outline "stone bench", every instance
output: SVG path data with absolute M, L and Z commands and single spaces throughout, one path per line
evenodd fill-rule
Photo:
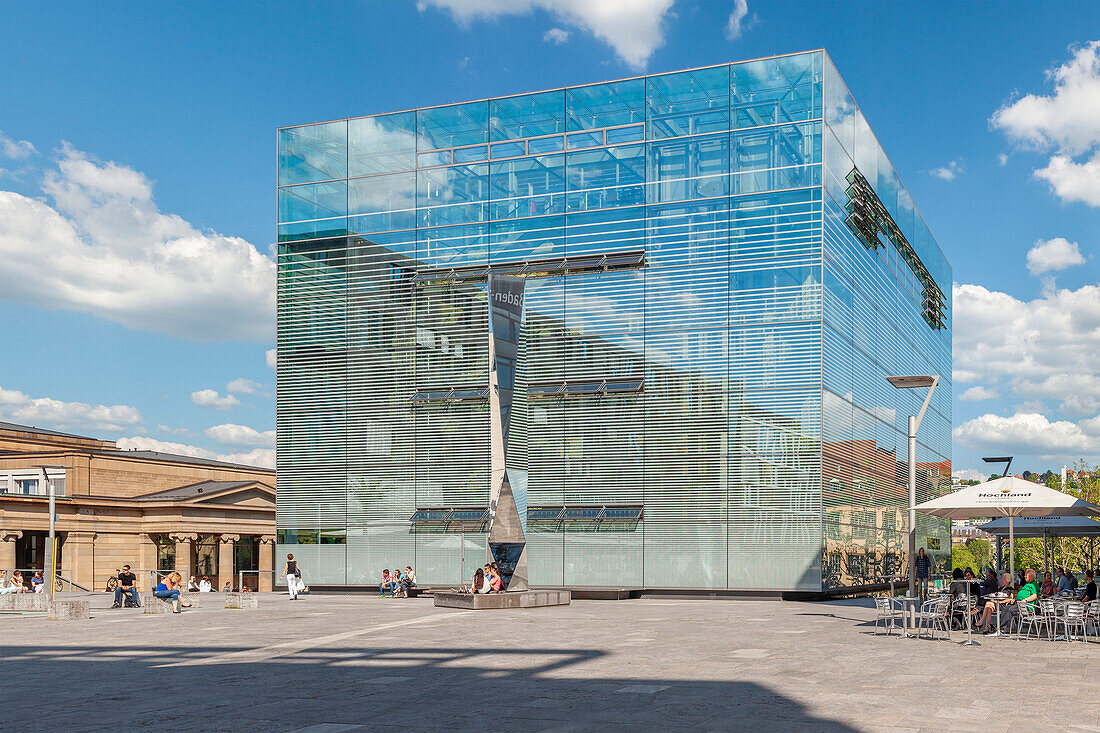
M 159 614 L 172 613 L 172 604 L 170 599 L 157 597 L 153 592 L 139 592 L 140 601 L 143 613 L 150 614 Z M 181 600 L 190 603 L 192 608 L 199 608 L 201 604 L 198 598 L 199 593 L 185 593 L 181 595 Z
M 49 599 L 48 594 L 42 593 L 16 593 L 12 594 L 0 595 L 0 610 L 13 611 L 47 611 L 47 604 Z
M 232 593 L 225 593 L 225 603 L 224 608 L 229 609 L 258 609 L 258 598 L 252 593 Z
M 88 601 L 77 601 L 52 601 L 47 604 L 47 620 L 80 620 L 89 618 L 89 607 L 90 605 Z

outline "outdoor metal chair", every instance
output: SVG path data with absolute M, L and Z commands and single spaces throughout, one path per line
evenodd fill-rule
M 1016 638 L 1019 641 L 1021 632 L 1024 632 L 1024 639 L 1028 639 L 1032 629 L 1034 628 L 1036 633 L 1036 638 L 1039 638 L 1039 628 L 1047 625 L 1047 619 L 1025 602 L 1020 602 L 1018 610 Z
M 1100 639 L 1100 600 L 1094 600 L 1084 604 L 1085 608 L 1085 639 L 1087 642 L 1090 631 Z
M 1050 640 L 1054 639 L 1054 630 L 1058 622 L 1059 618 L 1057 603 L 1053 598 L 1047 598 L 1045 599 L 1039 599 L 1039 616 L 1047 627 Z
M 901 619 L 903 615 L 901 611 L 896 607 L 892 598 L 888 597 L 876 597 L 875 602 L 877 614 L 875 622 L 874 633 L 878 635 L 879 623 L 881 622 L 884 630 L 889 637 L 895 629 L 895 619 Z M 899 637 L 902 629 L 898 628 Z
M 950 619 L 951 597 L 945 596 L 923 603 L 917 616 L 918 620 L 918 638 L 920 638 L 925 628 L 929 630 L 931 639 L 935 639 L 937 630 L 942 628 L 946 635 L 947 640 L 951 639 Z
M 1084 604 L 1077 602 L 1069 602 L 1064 605 L 1064 613 L 1056 619 L 1056 626 L 1061 625 L 1064 629 L 1067 643 L 1073 640 L 1072 630 L 1081 629 L 1081 635 L 1079 639 L 1087 641 L 1085 638 L 1086 620 Z
M 959 596 L 954 598 L 952 605 L 952 617 L 951 615 L 952 628 L 956 630 L 964 630 L 970 625 L 974 624 L 973 611 L 977 608 L 978 600 L 977 596 L 972 595 L 969 600 L 969 605 L 965 596 Z

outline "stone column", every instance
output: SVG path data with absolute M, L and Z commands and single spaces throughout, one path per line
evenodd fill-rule
M 275 566 L 274 549 L 276 537 L 272 535 L 261 535 L 259 539 L 258 565 L 259 575 L 258 591 L 263 592 L 271 592 L 274 588 L 274 574 Z
M 94 541 L 96 536 L 95 532 L 68 532 L 65 536 L 63 559 L 62 575 L 74 583 L 91 591 L 103 589 L 94 589 Z M 65 585 L 66 591 L 69 586 Z
M 169 535 L 169 538 L 175 542 L 175 570 L 181 574 L 183 583 L 186 584 L 191 574 L 191 559 L 193 547 L 193 543 L 199 539 L 197 533 L 174 533 Z
M 0 572 L 4 573 L 4 580 L 10 579 L 11 571 L 17 568 L 16 545 L 16 541 L 22 537 L 22 531 L 18 530 L 5 529 L 0 531 Z
M 235 542 L 239 540 L 241 536 L 234 534 L 222 534 L 219 542 L 218 565 L 217 591 L 221 591 L 227 581 L 230 582 L 231 586 L 236 584 L 236 580 L 233 573 L 234 567 L 234 556 Z
M 143 590 L 152 590 L 147 585 L 154 580 L 149 571 L 157 570 L 158 553 L 155 535 L 150 533 L 140 533 L 137 535 L 139 546 L 139 553 L 137 561 L 140 572 L 134 571 L 138 578 L 138 589 Z

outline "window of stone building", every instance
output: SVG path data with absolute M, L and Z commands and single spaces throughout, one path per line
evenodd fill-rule
M 194 561 L 192 573 L 197 577 L 207 576 L 214 577 L 218 575 L 218 535 L 200 535 L 194 546 Z
M 175 570 L 175 542 L 166 535 L 156 535 L 157 557 L 157 570 L 161 572 L 169 572 Z
M 258 537 L 252 536 L 243 536 L 235 543 L 234 552 L 234 569 L 233 571 L 235 579 L 240 572 L 253 573 L 259 569 L 258 560 L 258 553 L 259 547 Z

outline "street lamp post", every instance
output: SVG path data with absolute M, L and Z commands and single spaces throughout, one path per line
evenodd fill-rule
M 891 376 L 886 378 L 896 389 L 907 389 L 928 387 L 929 391 L 917 416 L 909 416 L 908 423 L 908 482 L 909 504 L 909 597 L 916 596 L 915 583 L 916 536 L 916 510 L 913 508 L 916 504 L 916 434 L 940 378 L 940 375 L 911 375 L 909 376 Z
M 46 465 L 37 465 L 41 472 L 41 479 L 48 496 L 49 525 L 48 540 L 45 555 L 46 577 L 44 581 L 48 583 L 47 590 L 50 597 L 54 598 L 55 588 L 56 566 L 56 533 L 55 529 L 56 509 L 56 502 L 55 489 L 48 476 L 48 469 L 66 468 L 64 466 Z

